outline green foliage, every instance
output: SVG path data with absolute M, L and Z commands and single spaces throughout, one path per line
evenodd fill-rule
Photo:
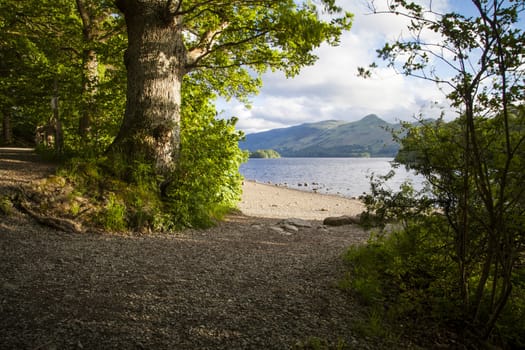
M 513 273 L 513 282 L 515 287 L 515 291 L 510 298 L 508 307 L 502 312 L 501 319 L 496 326 L 495 336 L 506 341 L 509 345 L 510 348 L 517 349 L 525 348 L 525 335 L 523 331 L 525 328 L 525 297 L 523 297 L 525 294 L 525 268 L 522 261 L 522 266 Z
M 473 14 L 468 16 L 456 13 L 440 13 L 408 1 L 393 1 L 386 12 L 410 18 L 409 35 L 387 44 L 377 52 L 379 57 L 404 74 L 433 81 L 447 87 L 449 101 L 460 117 L 449 124 L 441 120 L 416 126 L 405 125 L 406 133 L 397 160 L 425 177 L 429 183 L 427 196 L 434 204 L 430 216 L 441 215 L 447 220 L 432 229 L 432 236 L 444 234 L 446 238 L 442 253 L 456 268 L 455 277 L 444 286 L 456 293 L 450 295 L 451 302 L 441 304 L 442 308 L 452 307 L 450 314 L 458 316 L 458 328 L 476 335 L 484 340 L 497 340 L 494 330 L 501 329 L 503 315 L 513 314 L 511 301 L 519 306 L 523 297 L 515 295 L 521 291 L 514 274 L 522 268 L 522 257 L 525 251 L 523 186 L 525 131 L 523 101 L 523 55 L 519 54 L 525 42 L 525 34 L 517 24 L 519 17 L 525 10 L 522 2 L 472 0 Z M 406 230 L 414 223 L 422 231 L 421 223 L 410 217 L 420 201 L 417 197 L 415 202 L 400 211 L 383 208 L 384 213 L 393 213 L 405 222 Z M 504 343 L 521 342 L 508 333 L 498 340 Z M 426 41 L 426 32 L 440 37 L 440 41 Z M 386 200 L 385 207 L 396 205 L 395 201 Z M 370 75 L 370 71 L 360 69 L 362 75 Z M 515 329 L 515 324 L 505 324 Z M 381 209 L 375 208 L 381 217 Z M 450 72 L 455 75 L 446 79 Z
M 178 225 L 204 227 L 212 224 L 214 219 L 218 219 L 236 207 L 241 195 L 242 187 L 242 179 L 238 171 L 240 164 L 246 160 L 246 155 L 238 148 L 238 142 L 244 135 L 240 132 L 235 130 L 236 119 L 225 120 L 216 118 L 215 108 L 211 101 L 212 96 L 209 92 L 201 90 L 192 80 L 188 79 L 185 86 L 189 87 L 184 90 L 181 142 L 181 150 L 179 164 L 173 179 L 167 190 L 167 199 L 169 203 L 169 209 Z
M 361 221 L 364 226 L 368 228 L 375 226 L 379 226 L 383 229 L 387 223 L 397 223 L 401 220 L 404 225 L 408 224 L 405 220 L 423 216 L 432 212 L 433 200 L 425 194 L 425 189 L 417 194 L 409 180 L 401 184 L 399 192 L 394 192 L 389 189 L 384 187 L 384 183 L 390 179 L 395 175 L 395 171 L 391 170 L 387 175 L 378 176 L 373 173 L 370 177 L 370 193 L 360 197 L 366 207 L 366 211 L 361 216 Z
M 87 43 L 83 36 L 83 25 L 74 1 L 19 1 L 5 0 L 0 5 L 0 110 L 4 113 L 10 112 L 15 142 L 25 145 L 33 145 L 35 138 L 35 128 L 51 125 L 55 116 L 50 105 L 51 98 L 58 97 L 58 118 L 60 122 L 64 146 L 61 152 L 94 156 L 104 151 L 115 135 L 121 120 L 125 101 L 125 72 L 121 57 L 127 39 L 117 29 L 121 25 L 119 17 L 109 16 L 114 23 L 104 22 L 104 31 L 99 31 L 96 42 Z M 97 113 L 93 117 L 90 137 L 82 140 L 79 134 L 79 119 L 85 109 L 83 103 L 83 52 L 88 47 L 95 50 L 98 55 L 99 67 L 99 76 L 95 99 Z M 107 6 L 96 0 L 88 0 L 92 7 Z
M 104 206 L 104 209 L 101 211 L 96 219 L 105 229 L 112 231 L 122 231 L 126 230 L 128 226 L 126 222 L 126 208 L 125 204 L 118 200 L 114 193 L 109 193 L 108 197 Z
M 125 231 L 129 230 L 146 231 L 151 230 L 168 231 L 173 225 L 163 213 L 164 205 L 157 190 L 158 186 L 150 165 L 136 163 L 132 170 L 123 163 L 115 168 L 128 169 L 127 181 L 122 181 L 123 174 L 114 173 L 115 163 L 108 164 L 108 158 L 90 159 L 81 159 L 77 158 L 69 161 L 59 172 L 62 179 L 71 183 L 75 190 L 76 196 L 69 196 L 69 208 L 70 214 L 88 225 L 100 227 L 110 231 Z M 87 210 L 82 209 L 80 203 L 75 201 L 75 197 L 81 197 L 83 202 L 88 202 Z
M 147 231 L 151 230 L 166 231 L 189 226 L 198 227 L 208 226 L 236 207 L 241 195 L 242 183 L 238 169 L 241 162 L 245 161 L 246 156 L 238 147 L 238 142 L 243 134 L 235 130 L 235 119 L 229 120 L 217 119 L 215 109 L 212 103 L 214 97 L 208 90 L 202 90 L 192 81 L 188 79 L 183 108 L 183 131 L 179 165 L 169 178 L 159 176 L 151 162 L 144 160 L 130 164 L 114 155 L 110 158 L 103 157 L 91 158 L 72 158 L 59 173 L 74 185 L 75 189 L 90 202 L 94 209 L 83 216 L 83 220 L 112 231 L 134 230 Z M 72 215 L 79 212 L 78 204 L 73 203 L 68 207 Z
M 250 152 L 249 157 L 252 158 L 279 158 L 281 157 L 279 153 L 277 151 L 270 149 L 266 150 L 257 150 L 253 152 Z
M 355 292 L 360 299 L 368 306 L 368 320 L 358 327 L 365 335 L 391 338 L 409 336 L 403 332 L 410 331 L 414 334 L 424 332 L 431 324 L 439 323 L 443 326 L 449 322 L 457 322 L 460 316 L 452 311 L 456 309 L 457 291 L 455 287 L 455 268 L 444 247 L 449 244 L 446 234 L 439 230 L 444 226 L 445 220 L 439 215 L 432 215 L 413 223 L 404 229 L 386 234 L 382 233 L 371 238 L 367 245 L 349 248 L 344 258 L 349 268 L 347 282 L 343 286 Z M 427 336 L 433 336 L 430 332 Z
M 352 16 L 333 4 L 333 1 L 310 2 L 312 1 L 297 2 L 292 0 L 278 1 L 263 1 L 248 4 L 242 1 L 225 2 L 212 0 L 196 6 L 190 3 L 183 3 L 181 11 L 191 20 L 185 21 L 187 31 L 193 34 L 186 43 L 187 47 L 209 50 L 205 56 L 192 64 L 193 68 L 226 68 L 228 72 L 237 71 L 240 66 L 250 66 L 253 72 L 260 73 L 269 68 L 273 70 L 281 70 L 290 76 L 296 75 L 302 66 L 311 65 L 316 58 L 312 51 L 324 42 L 334 45 L 338 44 L 342 31 L 350 29 Z M 210 33 L 218 33 L 212 37 L 214 42 L 210 42 Z M 220 6 L 220 11 L 213 10 Z
M 24 144 L 31 144 L 34 140 L 34 130 L 36 126 L 47 121 L 51 116 L 50 100 L 52 96 L 54 79 L 60 80 L 65 91 L 74 91 L 74 81 L 76 77 L 73 70 L 63 64 L 67 60 L 71 60 L 66 51 L 60 49 L 64 46 L 58 31 L 69 23 L 69 15 L 73 10 L 71 1 L 59 1 L 52 4 L 61 10 L 51 9 L 49 1 L 36 2 L 32 4 L 18 1 L 2 1 L 0 6 L 0 111 L 4 114 L 10 114 L 15 141 Z
M 184 227 L 206 227 L 236 207 L 242 191 L 242 179 L 238 170 L 241 163 L 246 160 L 246 155 L 238 147 L 238 142 L 243 134 L 235 130 L 235 119 L 229 120 L 217 119 L 211 93 L 201 90 L 190 79 L 185 86 L 192 88 L 184 91 L 182 141 L 179 164 L 169 179 L 157 175 L 150 161 L 136 161 L 131 165 L 117 157 L 92 159 L 72 159 L 62 171 L 62 175 L 69 179 L 84 196 L 88 196 L 96 209 L 94 214 L 86 220 L 113 231 L 132 230 L 150 230 L 167 231 Z
M 449 249 L 453 244 L 451 230 L 444 216 L 438 213 L 409 222 L 408 226 L 398 231 L 378 234 L 371 238 L 367 245 L 351 247 L 344 256 L 348 269 L 347 276 L 340 283 L 341 288 L 353 291 L 368 308 L 367 319 L 357 325 L 357 330 L 366 336 L 393 339 L 397 337 L 413 337 L 418 334 L 423 347 L 426 339 L 428 346 L 447 328 L 455 332 L 464 327 L 465 318 L 462 309 L 461 293 L 457 285 L 457 269 L 453 252 Z M 522 267 L 514 276 L 515 291 L 496 327 L 494 342 L 506 344 L 512 348 L 520 348 L 523 344 L 523 338 L 525 290 L 523 282 L 524 271 Z M 475 342 L 475 336 L 464 333 L 464 341 L 468 343 Z M 471 280 L 479 279 L 480 270 L 472 272 Z M 436 326 L 442 329 L 436 332 Z
M 382 177 L 372 177 L 371 194 L 362 198 L 368 208 L 363 217 L 368 227 L 378 226 L 376 235 L 367 246 L 352 248 L 345 257 L 351 269 L 340 286 L 354 290 L 364 303 L 371 308 L 369 321 L 359 327 L 364 333 L 374 333 L 378 311 L 391 324 L 407 324 L 408 320 L 415 320 L 414 327 L 436 323 L 446 328 L 448 324 L 453 324 L 458 329 L 466 328 L 472 331 L 468 324 L 469 315 L 465 310 L 457 274 L 458 252 L 458 236 L 456 231 L 461 221 L 461 202 L 464 185 L 465 168 L 462 149 L 462 119 L 447 123 L 440 121 L 415 125 L 405 124 L 405 138 L 401 139 L 402 147 L 396 160 L 424 175 L 429 184 L 420 194 L 406 184 L 398 194 L 384 188 L 383 184 L 392 174 Z M 472 218 L 469 222 L 469 242 L 465 253 L 469 262 L 467 284 L 478 287 L 484 275 L 484 262 L 491 252 L 487 251 L 486 240 L 491 235 L 483 221 L 490 217 L 479 190 L 473 189 L 468 193 L 472 204 L 468 209 Z M 509 162 L 505 162 L 501 130 L 501 118 L 478 120 L 476 132 L 479 137 L 490 180 L 496 187 L 505 166 L 515 174 L 523 172 L 523 149 L 517 148 L 515 157 Z M 495 327 L 492 341 L 519 347 L 523 345 L 523 307 L 524 301 L 523 267 L 522 257 L 514 261 L 515 267 L 511 280 L 513 291 Z M 521 200 L 520 177 L 514 177 L 507 182 L 509 193 L 505 195 L 511 198 L 506 209 L 505 222 L 512 223 L 512 229 L 523 230 L 523 204 Z M 480 319 L 488 319 L 493 312 L 495 295 L 502 291 L 501 276 L 494 270 L 487 278 L 485 290 L 480 301 Z M 522 108 L 518 108 L 509 120 L 511 131 L 508 138 L 521 142 L 524 128 Z M 476 299 L 476 288 L 470 287 L 469 299 Z M 389 231 L 388 223 L 396 223 L 397 231 Z M 387 305 L 386 310 L 377 310 L 373 305 Z M 521 246 L 518 239 L 514 249 L 519 250 Z
M 312 51 L 324 42 L 336 45 L 343 30 L 350 29 L 351 17 L 331 1 L 297 3 L 293 1 L 264 1 L 256 3 L 207 1 L 199 4 L 181 2 L 180 15 L 183 24 L 175 29 L 185 32 L 172 36 L 183 38 L 187 55 L 180 62 L 187 62 L 181 110 L 181 144 L 173 147 L 177 165 L 173 173 L 159 173 L 140 151 L 112 156 L 111 160 L 106 159 L 106 151 L 120 131 L 124 109 L 126 76 L 122 56 L 128 40 L 124 31 L 124 16 L 118 13 L 115 3 L 124 8 L 131 3 L 93 0 L 26 1 L 6 0 L 0 3 L 0 115 L 10 117 L 17 140 L 23 135 L 26 143 L 33 143 L 36 127 L 44 127 L 52 137 L 59 135 L 53 144 L 39 145 L 38 150 L 51 156 L 70 160 L 64 170 L 65 178 L 79 188 L 78 192 L 90 198 L 97 214 L 85 214 L 78 203 L 71 203 L 67 215 L 80 216 L 113 230 L 146 227 L 166 230 L 182 226 L 206 226 L 235 207 L 242 191 L 238 165 L 247 158 L 238 148 L 237 143 L 243 135 L 235 130 L 235 119 L 225 120 L 218 118 L 212 104 L 216 94 L 226 98 L 236 98 L 247 103 L 249 95 L 256 93 L 261 85 L 261 74 L 268 69 L 278 69 L 295 76 L 301 67 L 314 63 L 315 57 Z M 53 98 L 55 108 L 49 106 Z

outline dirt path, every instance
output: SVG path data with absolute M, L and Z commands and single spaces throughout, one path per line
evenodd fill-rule
M 367 239 L 365 232 L 351 226 L 326 229 L 317 221 L 310 221 L 312 227 L 302 227 L 294 233 L 275 229 L 280 220 L 238 215 L 210 230 L 184 232 L 171 235 L 130 236 L 70 234 L 39 226 L 23 215 L 0 216 L 0 349 L 287 349 L 310 337 L 319 337 L 335 343 L 343 339 L 349 348 L 361 349 L 374 348 L 369 340 L 359 338 L 352 330 L 357 317 L 355 301 L 335 287 L 342 272 L 340 256 L 347 246 Z M 30 152 L 0 150 L 0 197 L 11 188 L 49 174 L 49 164 L 36 162 Z

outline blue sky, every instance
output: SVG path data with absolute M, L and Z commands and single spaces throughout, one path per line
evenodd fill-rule
M 340 47 L 321 46 L 316 53 L 320 58 L 315 65 L 304 68 L 298 76 L 288 80 L 281 72 L 264 74 L 262 88 L 259 95 L 251 98 L 252 108 L 248 109 L 241 103 L 235 101 L 225 102 L 220 100 L 217 106 L 223 117 L 235 116 L 239 118 L 237 127 L 247 133 L 259 132 L 270 129 L 286 127 L 303 123 L 332 119 L 354 121 L 373 113 L 390 122 L 402 120 L 413 120 L 415 115 L 421 114 L 427 117 L 437 117 L 447 105 L 443 92 L 433 83 L 400 75 L 385 67 L 378 69 L 372 79 L 364 79 L 357 76 L 357 68 L 377 61 L 375 50 L 383 45 L 385 41 L 393 39 L 406 32 L 406 20 L 400 16 L 384 15 L 372 15 L 366 5 L 367 0 L 338 0 L 340 5 L 355 15 L 352 30 L 343 35 Z M 441 12 L 453 10 L 463 13 L 472 6 L 468 0 L 431 0 L 433 8 Z M 376 5 L 384 4 L 386 0 L 375 0 Z M 429 3 L 430 0 L 419 0 L 420 3 Z

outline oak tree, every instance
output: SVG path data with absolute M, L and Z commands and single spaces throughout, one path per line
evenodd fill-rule
M 175 169 L 179 158 L 182 84 L 185 76 L 204 69 L 221 78 L 208 80 L 212 88 L 215 83 L 226 94 L 235 94 L 226 86 L 229 82 L 242 91 L 247 84 L 249 90 L 266 69 L 281 70 L 292 76 L 303 66 L 312 64 L 316 59 L 313 50 L 324 42 L 336 45 L 342 32 L 350 28 L 352 16 L 335 5 L 335 0 L 308 1 L 301 3 L 291 0 L 236 0 L 232 1 L 210 0 L 117 0 L 116 5 L 124 16 L 128 35 L 128 46 L 125 57 L 128 78 L 126 108 L 124 119 L 118 135 L 110 148 L 111 153 L 131 165 L 135 161 L 152 162 L 158 173 L 167 176 Z

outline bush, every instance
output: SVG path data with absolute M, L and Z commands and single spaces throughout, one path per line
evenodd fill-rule
M 194 227 L 206 227 L 212 225 L 216 219 L 220 219 L 227 213 L 236 208 L 242 194 L 242 178 L 239 172 L 239 168 L 242 162 L 246 161 L 246 154 L 239 149 L 238 143 L 243 137 L 243 133 L 235 130 L 236 118 L 225 120 L 216 118 L 215 106 L 211 103 L 212 97 L 205 92 L 195 87 L 185 91 L 183 102 L 183 116 L 181 128 L 181 149 L 179 162 L 173 178 L 166 190 L 166 198 L 167 210 L 177 226 Z
M 478 330 L 472 328 L 465 313 L 458 275 L 454 232 L 447 217 L 439 210 L 435 209 L 432 200 L 407 188 L 396 194 L 381 187 L 381 181 L 376 179 L 373 183 L 373 193 L 365 199 L 368 217 L 373 218 L 368 224 L 373 233 L 367 245 L 352 247 L 347 251 L 344 257 L 348 270 L 340 286 L 355 293 L 368 309 L 368 321 L 358 327 L 367 336 L 389 337 L 410 330 L 409 337 L 416 338 L 425 346 L 431 346 L 437 338 L 441 343 L 455 333 L 457 340 L 471 346 L 487 346 L 479 340 Z M 513 291 L 489 341 L 512 348 L 521 348 L 524 343 L 523 329 L 525 329 L 525 271 L 523 263 L 513 273 Z M 468 278 L 474 286 L 482 272 L 482 264 L 473 265 Z M 480 319 L 494 312 L 486 306 L 494 305 L 494 301 L 484 300 Z M 386 222 L 398 223 L 396 230 L 386 231 Z
M 126 171 L 127 167 L 123 164 L 119 164 L 113 160 L 110 165 L 108 158 L 90 159 L 83 159 L 75 158 L 66 163 L 59 172 L 61 179 L 71 184 L 76 195 L 65 196 L 69 201 L 70 214 L 88 224 L 97 226 L 112 231 L 139 230 L 165 230 L 166 226 L 163 219 L 161 219 L 164 205 L 159 194 L 157 182 L 151 167 L 146 164 L 137 164 Z M 78 197 L 83 198 L 81 202 L 88 202 L 87 210 L 78 203 Z M 126 181 L 122 180 L 126 172 Z
M 112 231 L 123 231 L 127 229 L 128 225 L 126 221 L 126 207 L 124 203 L 116 197 L 115 193 L 109 193 L 106 203 L 103 210 L 98 214 L 97 219 L 105 229 Z
M 236 119 L 225 120 L 217 118 L 212 96 L 207 92 L 194 87 L 185 90 L 181 127 L 181 148 L 176 170 L 164 177 L 158 175 L 151 161 L 146 159 L 129 164 L 115 154 L 111 154 L 111 159 L 99 155 L 92 158 L 79 158 L 71 159 L 60 173 L 71 182 L 79 193 L 88 198 L 95 208 L 90 215 L 85 215 L 84 219 L 109 230 L 147 230 L 168 231 L 185 227 L 208 227 L 236 207 L 242 193 L 242 178 L 239 172 L 239 165 L 246 160 L 246 155 L 238 148 L 238 143 L 243 136 L 241 132 L 235 130 Z

